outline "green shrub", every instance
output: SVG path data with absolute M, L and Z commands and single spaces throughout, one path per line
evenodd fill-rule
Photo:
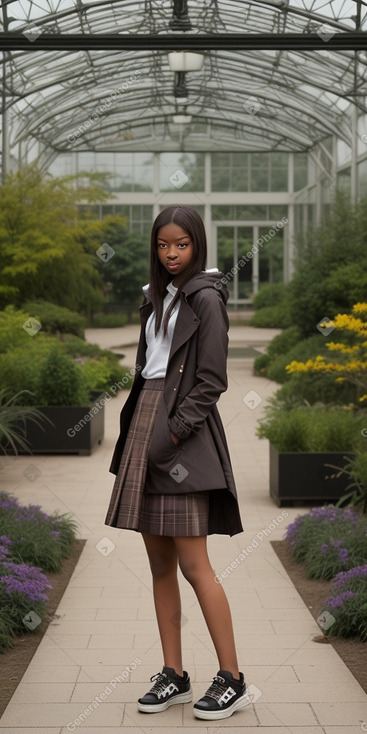
M 324 374 L 299 373 L 292 375 L 291 379 L 283 384 L 281 388 L 277 391 L 276 396 L 280 401 L 295 404 L 303 404 L 308 403 L 312 405 L 320 402 L 326 404 L 342 405 L 357 404 L 358 398 L 358 386 L 346 382 L 336 382 L 332 376 Z
M 367 517 L 362 515 L 353 508 L 342 509 L 334 506 L 326 506 L 311 509 L 307 514 L 298 517 L 286 528 L 286 542 L 295 561 L 304 563 L 307 576 L 314 579 L 332 580 L 329 595 L 322 604 L 320 614 L 328 626 L 322 626 L 327 634 L 349 637 L 359 635 L 362 641 L 367 641 Z
M 289 327 L 274 337 L 268 346 L 267 353 L 272 361 L 277 356 L 287 354 L 291 349 L 299 344 L 302 338 L 301 331 L 298 327 L 293 325 Z
M 255 295 L 253 299 L 253 305 L 255 309 L 259 309 L 270 306 L 272 307 L 286 299 L 287 295 L 287 286 L 282 283 L 276 283 L 274 284 L 267 284 L 260 287 L 259 291 Z
M 289 305 L 287 302 L 282 302 L 271 306 L 267 306 L 256 311 L 250 322 L 252 326 L 260 328 L 278 328 L 285 329 L 292 325 L 292 320 Z
M 0 389 L 0 452 L 6 454 L 10 451 L 17 454 L 19 449 L 29 452 L 29 445 L 26 437 L 27 431 L 26 429 L 27 423 L 32 422 L 44 428 L 47 420 L 43 414 L 35 408 L 24 406 L 24 402 L 27 391 L 23 391 L 10 397 L 6 389 Z
M 81 370 L 86 383 L 90 391 L 101 391 L 106 390 L 113 384 L 111 378 L 111 370 L 106 358 L 103 357 L 97 360 L 95 359 L 90 359 L 81 365 Z
M 281 384 L 292 378 L 285 370 L 285 368 L 292 360 L 303 361 L 319 354 L 329 354 L 325 344 L 325 338 L 320 333 L 312 337 L 299 341 L 284 354 L 277 352 L 273 353 L 273 357 L 267 371 L 267 377 L 272 380 Z M 268 349 L 268 354 L 272 354 L 271 343 Z M 296 329 L 299 334 L 298 327 L 290 327 Z M 278 336 L 284 336 L 282 334 Z
M 364 445 L 361 431 L 365 424 L 364 416 L 347 409 L 338 407 L 312 406 L 296 407 L 290 410 L 280 408 L 278 402 L 273 400 L 265 411 L 265 416 L 259 423 L 256 434 L 261 438 L 267 438 L 279 452 L 299 452 L 303 451 L 318 452 L 354 452 Z
M 255 375 L 262 376 L 266 375 L 267 371 L 267 368 L 270 363 L 270 357 L 266 354 L 262 354 L 255 358 L 254 362 L 254 366 L 253 370 Z
M 308 576 L 312 578 L 319 578 L 330 579 L 338 572 L 357 565 L 367 557 L 367 518 L 351 508 L 343 509 L 332 506 L 313 508 L 307 514 L 297 517 L 287 528 L 286 539 L 295 561 L 305 563 Z M 341 552 L 342 548 L 346 549 L 349 553 Z
M 38 377 L 36 392 L 36 396 L 37 404 L 41 406 L 50 405 L 86 405 L 89 401 L 89 393 L 79 365 L 78 365 L 68 356 L 64 354 L 60 348 L 53 348 L 43 362 Z
M 344 637 L 358 636 L 362 642 L 367 642 L 367 564 L 352 567 L 346 571 L 339 572 L 332 580 L 329 595 L 324 601 L 320 610 L 323 615 L 327 612 L 332 615 L 327 619 L 332 623 L 326 627 L 327 634 Z
M 41 323 L 44 331 L 51 334 L 68 333 L 84 338 L 84 330 L 86 323 L 86 319 L 77 313 L 66 308 L 47 301 L 38 300 L 36 301 L 28 301 L 23 304 L 22 309 L 32 316 L 38 319 Z
M 36 394 L 38 387 L 39 373 L 44 360 L 52 350 L 58 347 L 58 341 L 56 337 L 49 336 L 39 333 L 33 337 L 26 335 L 26 343 L 11 350 L 4 353 L 0 353 L 0 383 L 4 388 L 8 389 L 10 394 L 14 395 L 26 389 L 31 392 L 24 396 L 28 401 L 23 404 L 31 405 L 35 405 L 37 401 Z
M 13 306 L 7 306 L 4 310 L 0 311 L 0 354 L 21 347 L 27 347 L 34 338 L 27 333 L 24 329 L 23 326 L 27 321 L 30 315 L 25 311 L 17 309 Z M 38 331 L 36 335 L 37 342 L 41 335 Z
M 47 600 L 45 590 L 51 587 L 43 571 L 61 572 L 62 559 L 71 555 L 76 533 L 76 522 L 68 515 L 47 515 L 36 505 L 21 506 L 14 497 L 5 492 L 0 492 L 0 653 L 13 646 L 14 635 L 26 633 L 30 628 L 25 621 L 35 622 L 35 614 L 39 617 L 37 624 L 45 617 Z

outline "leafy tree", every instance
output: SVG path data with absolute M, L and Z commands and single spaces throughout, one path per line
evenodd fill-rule
M 362 201 L 353 208 L 347 198 L 341 194 L 336 197 L 327 221 L 316 230 L 308 230 L 305 235 L 300 236 L 297 243 L 296 271 L 289 287 L 290 308 L 292 323 L 300 327 L 305 337 L 315 333 L 316 326 L 325 315 L 332 319 L 339 312 L 352 307 L 353 303 L 363 298 L 366 291 L 366 277 L 365 273 L 367 244 L 367 213 L 366 200 Z
M 142 286 L 149 281 L 150 242 L 144 241 L 140 235 L 127 229 L 126 222 L 123 218 L 110 216 L 103 219 L 105 242 L 116 252 L 107 262 L 99 261 L 99 271 L 106 285 L 110 283 L 110 300 L 121 305 L 127 306 L 129 320 L 134 306 L 140 305 L 142 301 Z
M 0 305 L 14 304 L 19 305 L 27 300 L 42 299 L 78 311 L 89 313 L 101 300 L 101 279 L 96 268 L 97 262 L 96 250 L 101 244 L 102 223 L 86 210 L 83 215 L 78 209 L 79 202 L 90 205 L 107 197 L 102 188 L 100 175 L 82 174 L 78 177 L 53 178 L 47 174 L 43 174 L 33 165 L 9 176 L 1 188 L 0 207 L 0 244 L 2 255 L 0 266 Z

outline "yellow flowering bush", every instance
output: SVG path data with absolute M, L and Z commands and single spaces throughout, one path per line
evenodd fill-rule
M 352 314 L 338 314 L 333 320 L 335 329 L 346 333 L 347 340 L 351 341 L 350 344 L 339 341 L 330 341 L 325 344 L 331 354 L 329 359 L 324 356 L 319 355 L 304 362 L 294 360 L 285 367 L 288 374 L 305 373 L 324 373 L 335 377 L 336 382 L 347 381 L 357 386 L 358 402 L 367 404 L 367 303 L 358 303 L 353 306 Z

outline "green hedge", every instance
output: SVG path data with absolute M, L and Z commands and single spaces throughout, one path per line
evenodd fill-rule
M 86 325 L 85 318 L 67 308 L 42 300 L 36 301 L 28 301 L 23 304 L 22 309 L 41 322 L 43 331 L 51 334 L 68 333 L 84 338 L 84 329 Z

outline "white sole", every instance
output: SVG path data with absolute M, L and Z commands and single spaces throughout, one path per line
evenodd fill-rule
M 246 692 L 242 697 L 238 699 L 233 705 L 222 711 L 203 711 L 194 707 L 194 714 L 196 718 L 208 720 L 218 720 L 230 717 L 235 711 L 240 709 L 250 704 L 251 703 Z
M 161 704 L 142 704 L 138 702 L 138 711 L 146 713 L 156 713 L 164 711 L 172 705 L 191 702 L 193 697 L 192 690 L 190 686 L 190 690 L 176 696 Z

